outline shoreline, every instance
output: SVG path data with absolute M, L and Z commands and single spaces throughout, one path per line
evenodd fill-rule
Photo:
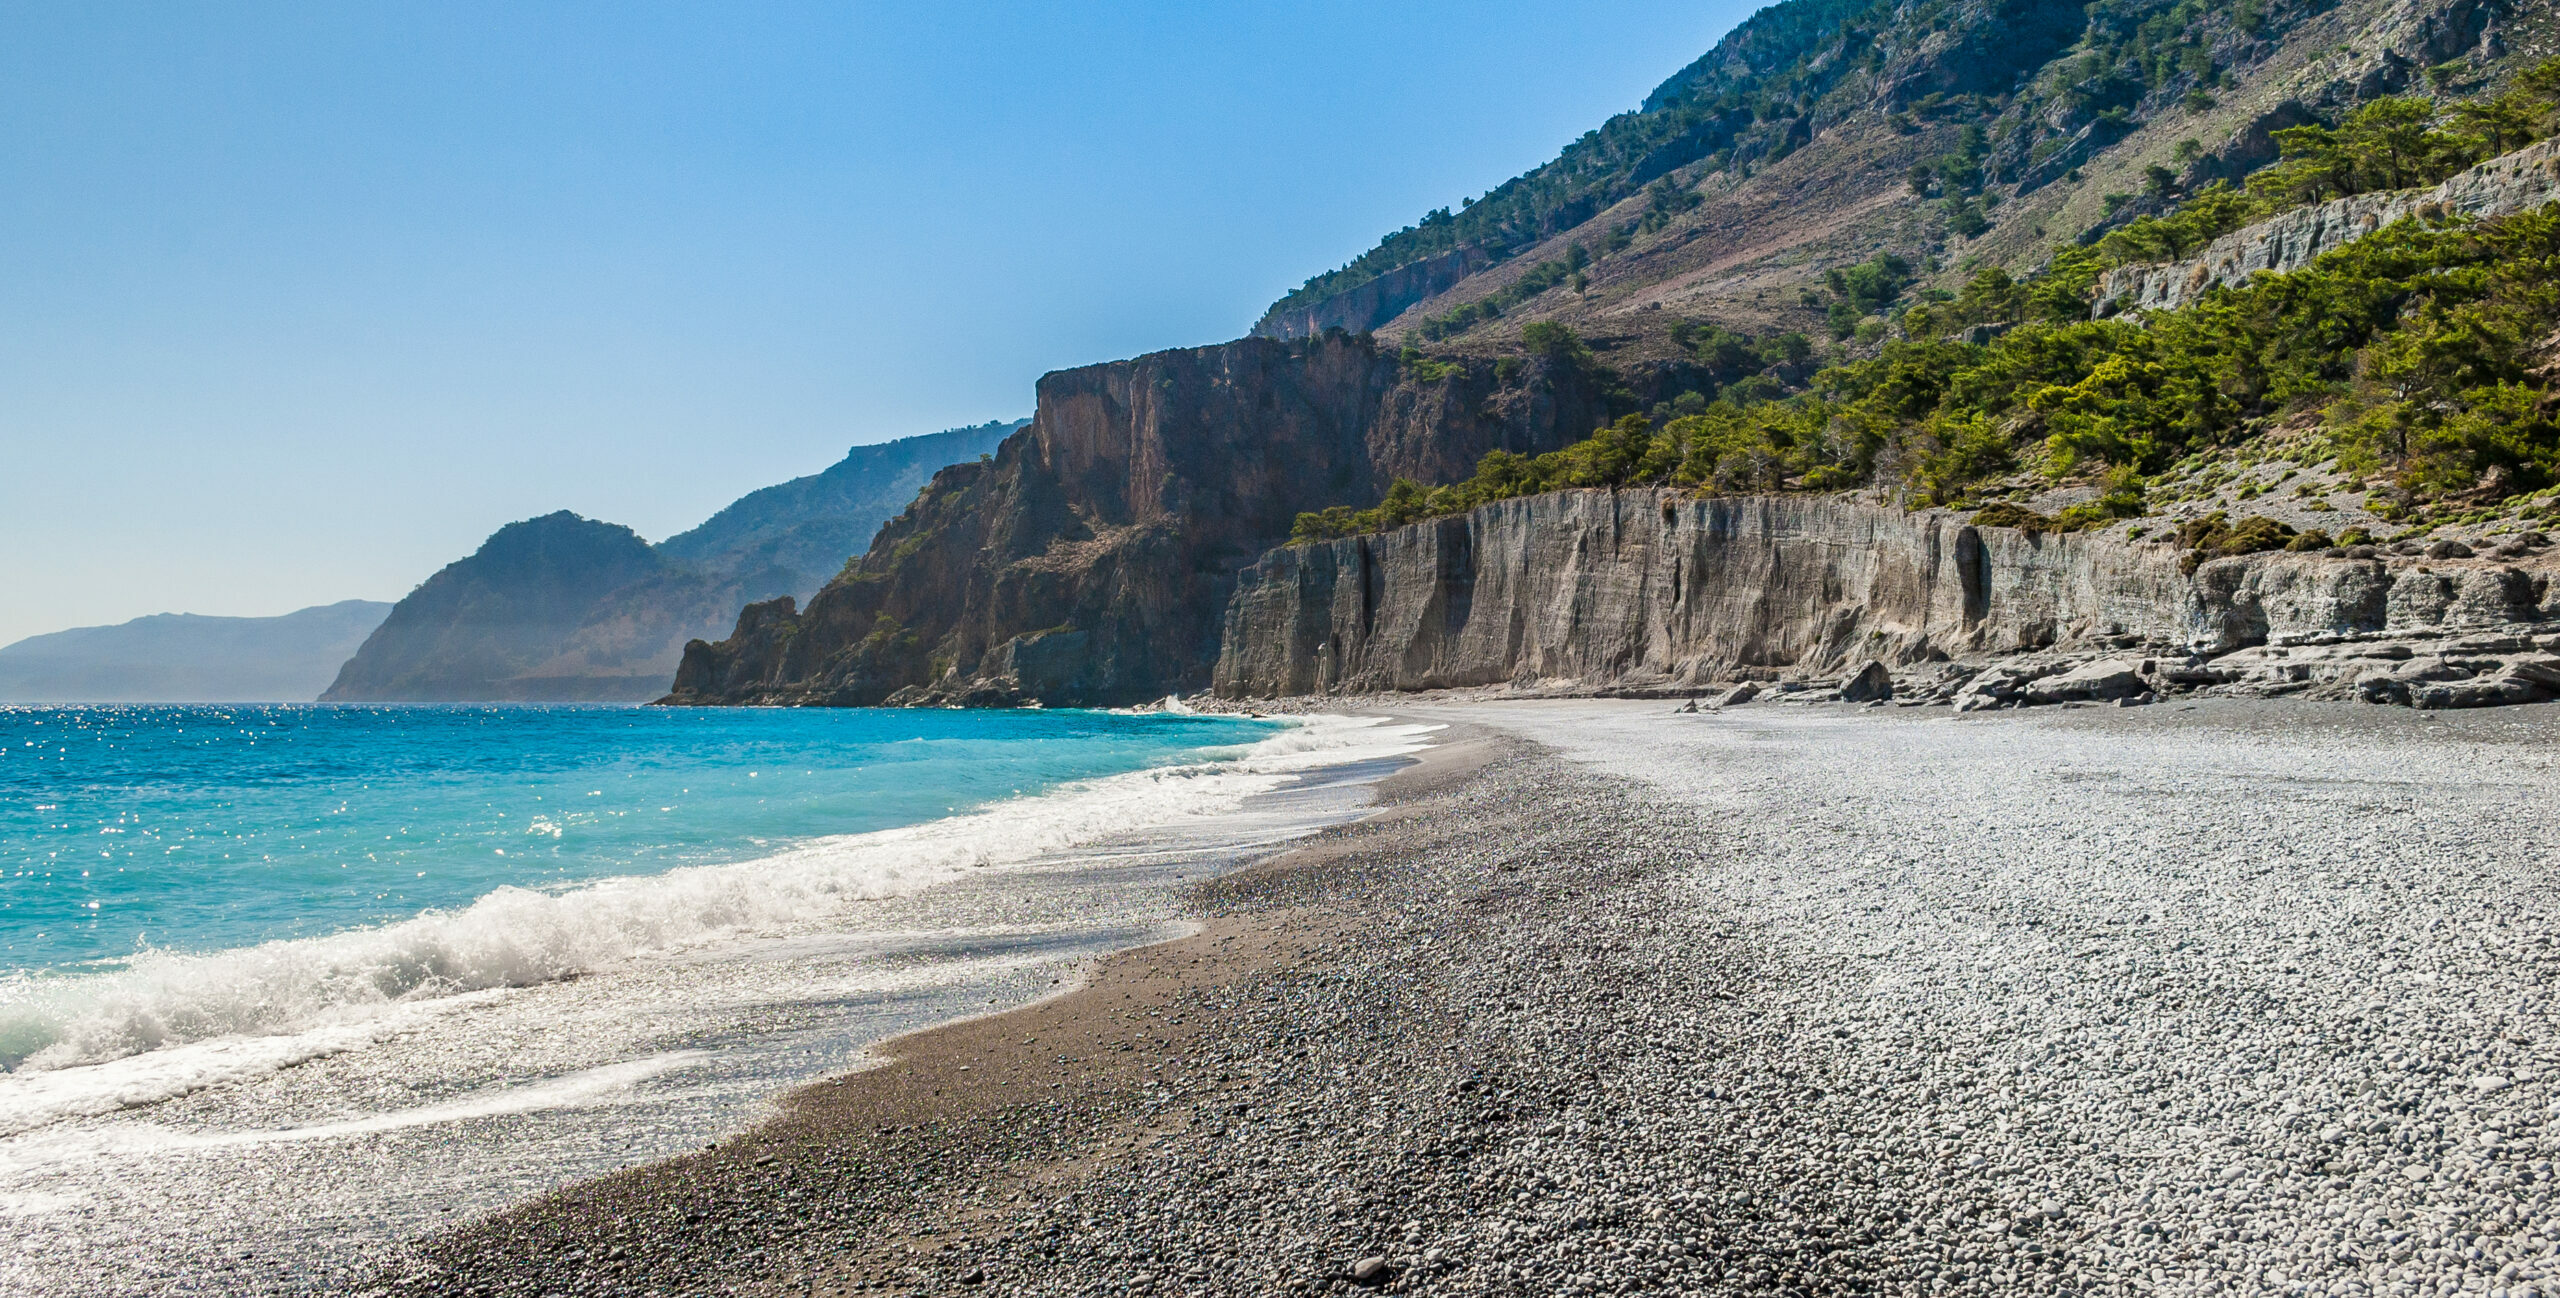
M 868 1066 L 871 1043 L 1054 994 L 1096 956 L 1190 932 L 1187 889 L 1369 810 L 1375 784 L 1426 736 L 1368 720 L 1246 725 L 1219 718 L 1096 718 L 1066 728 L 1139 739 L 1132 747 L 998 753 L 977 784 L 1023 769 L 1144 760 L 1146 748 L 1211 741 L 1199 756 L 1068 783 L 894 832 L 764 844 L 753 861 L 557 893 L 517 893 L 418 925 L 225 955 L 177 957 L 189 978 L 169 978 L 170 1003 L 193 1006 L 252 985 L 282 1019 L 305 987 L 364 989 L 365 963 L 334 984 L 315 978 L 310 959 L 400 955 L 411 928 L 465 945 L 423 949 L 457 980 L 476 968 L 547 971 L 596 950 L 601 968 L 446 996 L 430 993 L 323 1019 L 306 1030 L 131 1052 L 97 1065 L 12 1074 L 0 1127 L 0 1218 L 25 1228 L 0 1237 L 0 1294 L 343 1293 L 406 1243 L 563 1186 L 688 1153 L 763 1122 L 794 1087 Z M 610 955 L 708 916 L 748 928 L 628 961 Z M 145 1017 L 162 1002 L 133 997 L 67 1004 L 99 1021 Z M 776 795 L 760 819 L 776 827 L 805 804 Z M 788 783 L 770 769 L 748 794 Z
M 1238 909 L 1219 895 L 1324 865 L 1456 785 L 1518 744 L 1464 723 L 1433 719 L 1443 729 L 1401 769 L 1378 780 L 1365 814 L 1190 888 L 1196 933 L 1113 952 L 1093 960 L 1077 984 L 1028 1002 L 899 1034 L 866 1049 L 866 1066 L 792 1087 L 778 1097 L 775 1116 L 696 1151 L 565 1186 L 419 1240 L 393 1246 L 364 1293 L 683 1292 L 741 1254 L 729 1241 L 692 1249 L 632 1223 L 673 1217 L 721 1236 L 754 1230 L 753 1258 L 862 1219 L 866 1233 L 900 1209 L 887 1203 L 834 1220 L 723 1221 L 725 1208 L 744 1198 L 835 1188 L 884 1168 L 945 1161 L 954 1145 L 976 1147 L 984 1157 L 1051 1162 L 1050 1175 L 1014 1171 L 1012 1182 L 1054 1183 L 1057 1172 L 1128 1147 L 1152 1110 L 1147 1088 L 1169 1083 L 1192 1100 L 1225 1084 L 1184 1051 L 1202 1035 L 1197 1020 L 1156 1017 L 1188 995 L 1249 979 L 1318 946 L 1340 924 L 1306 907 Z M 931 1227 L 919 1235 L 890 1229 L 869 1252 L 790 1265 L 755 1279 L 752 1293 L 861 1293 L 879 1286 L 861 1276 L 902 1270 L 911 1256 L 939 1255 L 962 1236 Z M 1026 1103 L 1043 1111 L 1029 1133 L 998 1129 Z M 1416 719 L 1364 708 L 1328 710 L 1408 725 Z M 568 1262 L 563 1272 L 531 1277 L 526 1262 Z M 614 1243 L 581 1247 L 600 1233 Z
M 1201 933 L 1105 958 L 1074 994 L 899 1040 L 891 1065 L 798 1093 L 778 1121 L 719 1148 L 549 1196 L 427 1242 L 440 1266 L 382 1286 L 393 1294 L 1599 1294 L 1658 1292 L 1953 1294 L 2227 1292 L 2418 1296 L 2560 1291 L 2560 1006 L 2547 981 L 2560 947 L 2560 887 L 2546 861 L 2560 834 L 2560 706 L 2432 714 L 2346 703 L 2222 700 L 2131 710 L 2058 708 L 1957 717 L 1943 711 L 1794 708 L 1684 714 L 1657 702 L 1525 701 L 1407 709 L 1401 717 L 1465 723 L 1470 760 L 1411 772 L 1372 815 L 1195 889 Z

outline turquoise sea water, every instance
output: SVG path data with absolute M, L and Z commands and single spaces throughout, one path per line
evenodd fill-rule
M 200 952 L 324 934 L 467 905 L 506 885 L 541 890 L 593 879 L 756 859 L 803 841 L 917 824 L 1075 781 L 1187 760 L 1270 735 L 1274 723 L 1219 717 L 1067 711 L 747 710 L 608 707 L 311 706 L 0 708 L 0 976 L 109 969 L 146 950 Z
M 761 1121 L 792 1087 L 865 1064 L 875 1042 L 1056 992 L 1090 959 L 1186 931 L 1195 883 L 1362 814 L 1377 780 L 1429 745 L 1430 725 L 1334 715 L 1265 722 L 1161 713 L 660 710 L 623 707 L 0 708 L 0 1295 L 345 1293 L 421 1235 L 575 1180 L 697 1149 Z

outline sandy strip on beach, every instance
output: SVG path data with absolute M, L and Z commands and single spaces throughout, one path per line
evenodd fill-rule
M 800 1088 L 782 1099 L 780 1117 L 698 1153 L 579 1184 L 433 1237 L 387 1270 L 377 1291 L 531 1293 L 736 1292 L 806 1294 L 890 1287 L 914 1265 L 964 1245 L 987 1217 L 985 1168 L 1000 1166 L 999 1196 L 1052 1193 L 1098 1174 L 1151 1137 L 1172 1095 L 1194 1105 L 1238 1080 L 1190 1052 L 1208 1023 L 1179 1009 L 1208 987 L 1227 987 L 1304 957 L 1354 918 L 1327 906 L 1269 902 L 1348 858 L 1389 855 L 1448 795 L 1518 743 L 1466 723 L 1442 721 L 1433 745 L 1377 786 L 1378 809 L 1363 820 L 1231 874 L 1203 891 L 1224 901 L 1194 935 L 1097 960 L 1079 986 L 1030 1004 L 899 1037 L 878 1047 L 879 1065 Z

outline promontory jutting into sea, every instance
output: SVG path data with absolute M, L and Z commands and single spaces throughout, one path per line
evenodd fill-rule
M 1272 303 L 1246 336 L 1040 374 L 1027 415 L 857 446 L 656 540 L 564 508 L 506 524 L 393 603 L 325 591 L 278 618 L 159 614 L 0 646 L 0 960 L 0 1294 L 713 1295 L 2545 1295 L 2560 1293 L 2560 545 L 2560 16 L 2547 1 L 1790 0 L 1704 19 L 1704 52 L 1533 170 L 1435 208 Z M 1002 78 L 942 116 L 764 91 L 880 41 L 918 61 L 956 37 L 733 34 L 760 76 L 663 78 L 625 15 L 553 104 L 578 140 L 596 104 L 714 141 L 722 166 L 681 173 L 701 212 L 814 170 L 777 145 L 887 119 L 933 139 L 932 175 L 863 171 L 861 185 L 1030 237 L 1075 224 L 1053 179 L 963 201 L 974 113 L 1023 112 Z M 1585 14 L 1467 15 L 1400 59 L 1478 59 L 1524 103 L 1672 30 L 1611 0 Z M 1180 37 L 1205 69 L 1256 48 L 1259 113 L 1359 111 L 1362 133 L 1470 159 L 1481 121 L 1432 129 L 1243 16 L 1207 15 Z M 1225 111 L 1172 67 L 1135 85 L 1155 121 Z M 777 201 L 753 255 L 821 275 Z M 1014 14 L 960 25 L 973 52 L 1045 30 Z M 899 362 L 876 344 L 838 349 L 853 391 Z M 1053 86 L 1047 116 L 1110 111 L 1089 87 Z M 1161 19 L 1088 14 L 1117 40 L 1164 39 Z M 1403 51 L 1405 15 L 1376 15 L 1363 41 Z M 1378 174 L 1347 152 L 1304 190 Z M 29 114 L 73 144 L 104 118 Z M 538 510 L 592 496 L 543 481 Z

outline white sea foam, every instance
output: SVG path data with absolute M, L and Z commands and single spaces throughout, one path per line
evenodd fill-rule
M 917 891 L 974 869 L 1022 865 L 1099 839 L 1227 814 L 1308 770 L 1411 753 L 1429 729 L 1357 718 L 1315 717 L 1215 759 L 1079 782 L 961 816 L 894 830 L 818 840 L 754 861 L 600 880 L 555 893 L 504 887 L 457 911 L 433 911 L 393 924 L 208 954 L 151 953 L 113 973 L 74 979 L 0 980 L 0 1054 L 15 1070 L 0 1078 L 0 1131 L 22 1130 L 35 1115 L 102 1111 L 152 1101 L 368 1043 L 461 1003 L 454 998 L 607 970 L 619 964 L 743 938 L 823 929 L 848 903 Z

